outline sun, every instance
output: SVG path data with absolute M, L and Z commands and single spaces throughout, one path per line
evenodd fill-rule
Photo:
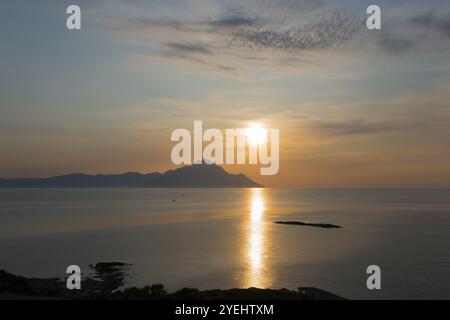
M 254 123 L 249 126 L 246 130 L 246 134 L 248 141 L 250 145 L 255 146 L 260 145 L 265 143 L 267 138 L 267 129 L 262 127 L 259 123 Z

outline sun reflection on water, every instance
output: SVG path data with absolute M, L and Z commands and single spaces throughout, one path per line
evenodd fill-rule
M 243 287 L 255 287 L 264 288 L 270 286 L 269 277 L 267 273 L 267 257 L 265 233 L 264 218 L 265 207 L 264 190 L 262 189 L 252 189 L 250 197 L 250 217 L 246 220 L 247 225 L 245 229 L 247 242 L 245 259 L 246 269 L 243 283 Z

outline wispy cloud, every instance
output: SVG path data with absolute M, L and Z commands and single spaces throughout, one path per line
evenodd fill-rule
M 315 122 L 313 126 L 319 134 L 323 134 L 329 136 L 342 136 L 365 135 L 369 135 L 391 132 L 401 130 L 397 125 L 390 124 L 386 122 L 370 122 L 363 120 L 354 120 L 346 121 L 332 121 L 321 121 Z
M 403 55 L 417 51 L 423 52 L 427 50 L 433 50 L 437 48 L 441 49 L 449 46 L 450 30 L 450 11 L 443 10 L 441 11 L 428 11 L 417 13 L 411 15 L 405 14 L 405 16 L 393 21 L 388 20 L 385 26 L 376 39 L 376 44 L 380 52 L 398 56 Z
M 333 11 L 329 12 L 324 10 L 317 15 L 317 19 L 307 19 L 306 22 L 299 25 L 295 24 L 293 25 L 288 16 L 283 16 L 273 20 L 272 24 L 268 24 L 258 28 L 248 29 L 237 32 L 233 34 L 231 44 L 257 50 L 267 48 L 285 51 L 312 49 L 326 49 L 336 47 L 351 38 L 352 35 L 362 27 L 362 20 L 356 16 L 350 13 L 341 11 Z
M 343 50 L 348 54 L 364 56 L 367 52 L 387 54 L 394 58 L 412 52 L 417 48 L 432 48 L 443 43 L 439 40 L 439 36 L 450 37 L 450 14 L 444 14 L 433 11 L 406 13 L 390 21 L 389 17 L 383 20 L 383 30 L 369 33 L 365 26 L 366 12 L 352 8 L 334 5 L 329 2 L 303 0 L 297 1 L 249 1 L 244 4 L 233 1 L 205 1 L 200 7 L 196 1 L 185 1 L 181 10 L 170 1 L 151 5 L 140 11 L 137 4 L 132 14 L 125 10 L 111 18 L 102 17 L 111 25 L 117 39 L 124 41 L 135 41 L 145 49 L 141 53 L 153 58 L 170 59 L 187 65 L 191 64 L 222 72 L 237 74 L 243 70 L 256 69 L 262 65 L 276 67 L 284 66 L 304 68 L 309 66 L 334 63 L 339 66 L 337 55 L 331 57 L 328 53 Z M 165 5 L 172 10 L 158 8 Z
M 272 61 L 272 65 L 290 65 L 305 62 L 307 58 L 301 55 L 305 51 L 337 48 L 348 40 L 363 27 L 363 16 L 357 15 L 351 10 L 339 9 L 325 6 L 319 2 L 302 1 L 261 2 L 257 4 L 252 1 L 245 4 L 234 5 L 221 2 L 214 2 L 215 6 L 209 10 L 210 14 L 175 13 L 171 15 L 154 14 L 149 16 L 143 16 L 136 14 L 111 17 L 102 19 L 111 25 L 118 39 L 126 41 L 134 40 L 152 49 L 146 52 L 154 58 L 174 59 L 188 63 L 200 64 L 222 71 L 235 73 L 261 64 L 261 61 Z

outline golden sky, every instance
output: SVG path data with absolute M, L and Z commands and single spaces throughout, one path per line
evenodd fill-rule
M 231 172 L 243 172 L 256 181 L 270 187 L 450 187 L 450 31 L 448 24 L 450 5 L 445 1 L 400 1 L 396 4 L 381 2 L 384 20 L 382 30 L 371 32 L 364 27 L 365 9 L 369 3 L 358 1 L 260 1 L 178 1 L 148 2 L 130 1 L 80 1 L 84 19 L 82 31 L 65 30 L 65 4 L 32 3 L 25 7 L 12 1 L 6 3 L 0 18 L 8 27 L 0 29 L 2 55 L 0 81 L 0 177 L 42 177 L 76 172 L 93 173 L 147 172 L 164 171 L 175 167 L 170 161 L 171 133 L 176 128 L 193 129 L 193 120 L 202 120 L 205 128 L 243 128 L 253 121 L 280 130 L 280 171 L 276 176 L 260 177 L 259 166 L 225 166 Z

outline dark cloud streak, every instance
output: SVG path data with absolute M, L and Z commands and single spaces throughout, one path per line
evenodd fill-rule
M 415 41 L 389 32 L 383 32 L 377 39 L 377 44 L 380 49 L 385 53 L 393 55 L 401 55 L 406 53 L 416 45 Z
M 333 136 L 348 136 L 361 135 L 378 134 L 395 131 L 401 130 L 401 128 L 388 123 L 380 122 L 369 122 L 361 120 L 361 121 L 354 120 L 354 121 L 331 122 L 321 121 L 315 122 L 314 127 L 315 131 L 322 135 Z
M 168 48 L 173 52 L 176 52 L 184 54 L 204 54 L 209 55 L 213 53 L 204 45 L 202 44 L 197 44 L 177 43 L 169 43 L 165 45 Z
M 442 33 L 449 37 L 450 37 L 450 12 L 443 15 L 439 15 L 434 12 L 426 12 L 428 13 L 421 14 L 414 17 L 410 20 L 411 23 L 425 28 L 433 29 Z

